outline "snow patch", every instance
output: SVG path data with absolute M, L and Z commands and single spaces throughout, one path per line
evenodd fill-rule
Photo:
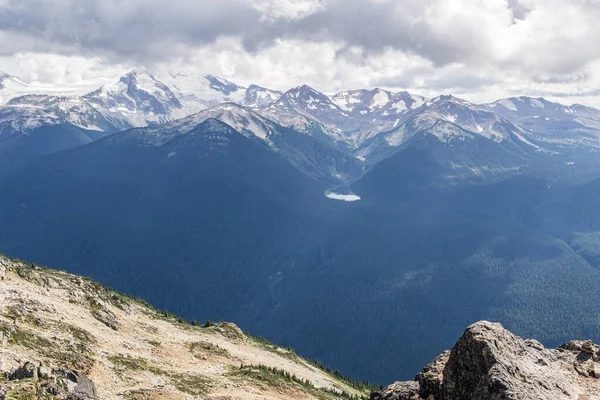
M 372 108 L 380 108 L 386 105 L 389 101 L 389 95 L 388 93 L 384 91 L 378 90 L 376 94 L 373 97 L 373 103 L 371 107 Z
M 330 199 L 348 202 L 353 202 L 361 200 L 362 199 L 358 196 L 354 194 L 341 194 L 333 192 L 326 192 L 326 197 Z
M 545 107 L 543 103 L 540 100 L 536 99 L 531 99 L 530 101 L 533 106 L 537 108 L 541 108 L 543 109 Z
M 496 102 L 499 104 L 512 111 L 517 111 L 517 108 L 513 101 L 509 99 L 503 99 Z
M 412 109 L 417 108 L 425 104 L 426 100 L 424 97 L 420 96 L 411 96 L 411 100 L 412 99 L 414 103 L 413 102 Z
M 404 111 L 408 110 L 408 108 L 404 100 L 400 100 L 398 101 L 397 101 L 390 107 L 391 109 L 396 111 L 396 113 L 400 113 Z

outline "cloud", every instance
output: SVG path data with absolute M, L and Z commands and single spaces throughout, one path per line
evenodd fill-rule
M 528 8 L 518 0 L 508 0 L 508 6 L 513 16 L 514 20 L 524 20 L 531 11 L 529 8 Z
M 263 0 L 253 4 L 253 6 L 261 15 L 261 23 L 266 21 L 273 22 L 282 19 L 289 21 L 302 19 L 324 9 L 325 5 L 323 0 Z
M 347 46 L 356 46 L 371 54 L 381 53 L 389 48 L 422 56 L 441 66 L 453 63 L 466 63 L 474 65 L 500 64 L 561 73 L 578 68 L 600 56 L 600 48 L 585 41 L 600 36 L 595 22 L 600 15 L 596 1 L 585 0 L 445 0 L 207 0 L 200 3 L 190 0 L 18 0 L 4 0 L 0 8 L 0 31 L 5 35 L 13 34 L 20 49 L 10 46 L 1 50 L 4 54 L 16 51 L 38 51 L 44 47 L 45 51 L 144 61 L 167 59 L 184 55 L 192 49 L 212 43 L 223 37 L 239 37 L 247 51 L 256 52 L 272 46 L 279 40 L 303 40 L 342 43 Z
M 180 68 L 223 75 L 236 80 L 255 82 L 281 89 L 305 82 L 330 91 L 340 88 L 377 85 L 404 88 L 427 93 L 450 91 L 475 98 L 518 91 L 525 93 L 547 89 L 549 93 L 594 93 L 600 74 L 595 67 L 600 59 L 600 28 L 596 22 L 600 17 L 600 3 L 596 0 L 207 0 L 200 1 L 186 0 L 0 0 L 0 69 L 19 70 L 22 75 L 57 81 L 117 71 L 127 67 Z M 69 69 L 61 64 L 73 60 Z

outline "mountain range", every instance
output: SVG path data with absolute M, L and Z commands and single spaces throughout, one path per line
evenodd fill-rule
M 0 75 L 0 154 L 4 154 L 2 168 L 4 175 L 38 156 L 89 142 L 106 135 L 137 127 L 159 126 L 200 113 L 199 120 L 210 113 L 227 124 L 237 119 L 236 130 L 243 121 L 262 121 L 259 125 L 245 126 L 244 130 L 268 141 L 264 126 L 277 125 L 312 138 L 310 146 L 324 146 L 326 153 L 339 150 L 334 157 L 355 157 L 359 162 L 348 161 L 351 170 L 345 173 L 329 166 L 314 165 L 310 168 L 320 170 L 321 178 L 340 183 L 352 182 L 377 163 L 425 136 L 434 136 L 441 146 L 458 146 L 471 153 L 482 147 L 490 147 L 489 159 L 447 159 L 447 164 L 457 176 L 470 177 L 508 172 L 523 168 L 535 168 L 548 160 L 563 173 L 569 173 L 564 163 L 573 169 L 578 168 L 569 157 L 574 151 L 582 158 L 597 151 L 600 134 L 600 111 L 580 105 L 566 106 L 545 100 L 525 97 L 504 99 L 490 104 L 477 105 L 447 94 L 428 100 L 421 96 L 403 92 L 393 93 L 382 89 L 341 91 L 330 96 L 303 85 L 283 93 L 254 85 L 244 87 L 215 76 L 192 76 L 178 73 L 152 74 L 133 71 L 104 84 L 97 89 L 75 96 L 59 88 L 45 88 L 22 82 L 17 78 L 4 74 Z M 225 104 L 237 105 L 225 113 L 221 107 Z M 585 161 L 582 170 L 591 167 Z
M 415 94 L 379 90 L 357 90 L 328 95 L 303 85 L 281 93 L 254 85 L 243 87 L 220 78 L 132 72 L 103 85 L 77 93 L 63 93 L 2 75 L 0 93 L 0 251 L 87 276 L 194 320 L 199 314 L 214 320 L 225 319 L 358 377 L 381 383 L 407 378 L 453 342 L 465 326 L 482 319 L 501 321 L 509 330 L 556 346 L 580 331 L 591 338 L 600 334 L 594 283 L 600 278 L 600 208 L 599 111 L 579 105 L 568 106 L 528 97 L 505 99 L 489 104 L 474 104 L 447 94 L 429 100 Z

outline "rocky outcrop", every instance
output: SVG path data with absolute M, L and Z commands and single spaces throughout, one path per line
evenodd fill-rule
M 23 365 L 16 369 L 9 375 L 9 379 L 14 381 L 15 380 L 20 380 L 24 379 L 37 377 L 37 367 L 33 363 L 29 362 L 25 362 Z
M 71 397 L 77 400 L 96 400 L 97 398 L 95 385 L 88 377 L 81 373 L 76 371 L 70 371 L 60 370 L 56 373 L 62 377 L 62 381 L 66 384 L 68 391 L 73 394 Z
M 98 400 L 95 385 L 87 376 L 77 371 L 58 369 L 54 370 L 45 366 L 38 366 L 28 361 L 7 375 L 9 387 L 18 392 L 33 393 L 39 393 L 42 397 L 47 395 L 57 399 L 80 400 Z M 8 392 L 0 386 L 0 400 L 8 397 Z
M 575 399 L 600 400 L 600 347 L 590 341 L 580 342 L 570 342 L 554 350 L 544 348 L 542 344 L 534 340 L 525 340 L 504 329 L 500 324 L 481 321 L 468 327 L 451 351 L 444 352 L 418 374 L 414 381 L 396 383 L 371 395 L 371 400 L 484 400 L 517 399 L 546 400 Z

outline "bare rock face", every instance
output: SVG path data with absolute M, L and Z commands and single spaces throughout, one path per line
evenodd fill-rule
M 407 400 L 412 399 L 443 400 L 528 400 L 595 399 L 600 393 L 600 366 L 597 360 L 599 347 L 590 341 L 582 342 L 570 342 L 555 350 L 545 349 L 542 344 L 534 340 L 525 340 L 504 329 L 500 324 L 483 321 L 469 326 L 452 350 L 443 353 L 419 373 L 413 382 L 397 383 L 371 395 L 372 400 Z
M 421 397 L 426 398 L 432 394 L 440 393 L 442 389 L 444 373 L 444 369 L 447 363 L 451 353 L 450 351 L 445 351 L 424 368 L 415 378 L 419 385 L 419 393 Z
M 42 366 L 38 367 L 33 363 L 28 361 L 8 375 L 10 381 L 34 380 L 40 387 L 42 396 L 57 396 L 52 398 L 66 399 L 71 400 L 98 400 L 95 384 L 85 375 L 77 371 L 66 370 L 62 369 L 54 370 L 48 367 Z M 8 396 L 5 390 L 0 385 L 0 400 L 4 400 Z
M 420 387 L 418 382 L 414 381 L 409 381 L 407 382 L 397 382 L 380 391 L 372 393 L 371 400 L 420 400 Z
M 12 372 L 9 376 L 9 380 L 18 380 L 30 378 L 33 378 L 37 376 L 37 367 L 33 363 L 29 362 L 25 362 L 24 364 Z
M 452 400 L 467 399 L 526 399 L 571 399 L 576 392 L 571 381 L 561 368 L 557 368 L 558 360 L 555 354 L 551 351 L 530 346 L 522 339 L 505 330 L 501 325 L 484 322 L 470 326 L 453 349 L 445 368 L 443 389 L 441 398 Z
M 63 380 L 72 394 L 71 397 L 75 400 L 96 400 L 97 398 L 96 389 L 94 384 L 88 377 L 81 373 L 76 371 L 72 371 L 58 370 L 58 374 L 63 377 Z

